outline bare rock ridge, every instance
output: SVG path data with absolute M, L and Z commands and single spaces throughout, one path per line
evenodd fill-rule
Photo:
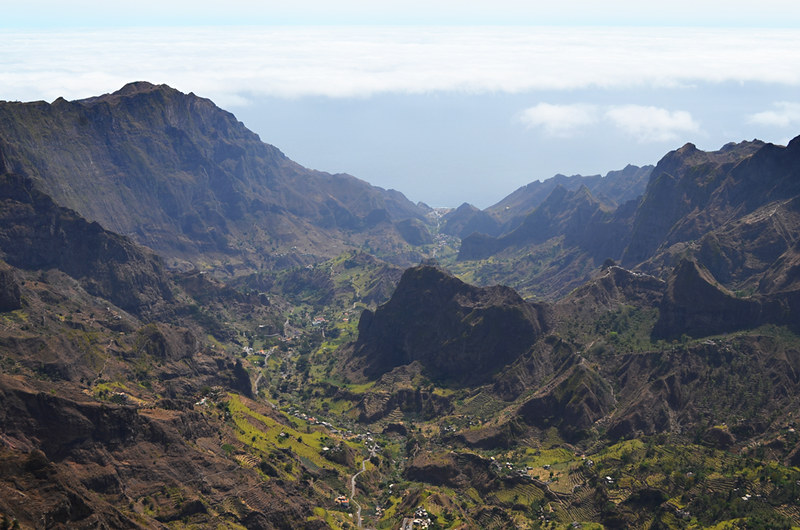
M 464 239 L 474 233 L 484 234 L 493 237 L 498 237 L 514 231 L 525 221 L 526 216 L 537 208 L 559 187 L 573 192 L 584 186 L 594 196 L 610 208 L 638 198 L 644 192 L 653 166 L 640 167 L 629 165 L 622 170 L 609 172 L 605 175 L 583 176 L 579 175 L 567 176 L 559 174 L 542 181 L 535 181 L 518 189 L 494 205 L 482 210 L 466 203 L 446 215 L 443 219 L 442 231 Z
M 89 293 L 108 299 L 121 308 L 136 314 L 145 315 L 173 298 L 161 259 L 123 237 L 105 230 L 98 223 L 89 223 L 74 212 L 57 206 L 50 198 L 35 188 L 30 180 L 18 175 L 0 175 L 0 256 L 11 265 L 25 269 L 58 269 L 78 280 Z M 12 286 L 4 291 L 14 299 Z M 13 305 L 13 301 L 7 301 L 6 306 Z
M 548 328 L 545 307 L 524 302 L 512 289 L 500 286 L 485 288 L 473 287 L 433 266 L 418 266 L 405 271 L 392 298 L 374 312 L 365 309 L 359 322 L 359 334 L 353 355 L 364 363 L 364 372 L 371 377 L 377 377 L 397 367 L 418 361 L 433 381 L 455 384 L 474 384 L 488 381 L 493 374 L 528 350 Z
M 423 219 L 425 211 L 398 192 L 375 187 L 346 174 L 333 175 L 304 168 L 267 143 L 211 101 L 161 85 L 137 81 L 111 94 L 78 101 L 55 100 L 53 104 L 0 102 L 0 156 L 6 171 L 26 175 L 57 203 L 110 230 L 127 235 L 176 262 L 222 261 L 227 256 L 243 256 L 255 264 L 274 252 L 298 251 L 319 255 L 335 255 L 337 245 L 349 243 L 353 232 L 369 231 L 384 221 L 382 232 L 401 238 L 392 223 L 406 219 Z
M 762 295 L 746 298 L 739 298 L 716 282 L 709 272 L 693 261 L 683 260 L 675 268 L 669 278 L 664 296 L 660 305 L 659 319 L 653 330 L 654 337 L 673 339 L 685 334 L 691 337 L 700 337 L 753 328 L 766 323 L 789 326 L 800 329 L 797 319 L 793 317 L 800 308 L 800 291 L 792 291 L 769 295 Z
M 688 221 L 694 218 L 706 218 L 716 224 L 737 205 L 728 204 L 731 198 L 727 192 L 735 182 L 731 173 L 737 165 L 765 148 L 765 143 L 758 141 L 727 145 L 717 152 L 700 151 L 691 143 L 664 156 L 653 171 L 645 194 L 636 214 L 630 239 L 623 261 L 628 264 L 634 264 L 648 259 L 660 246 L 686 234 L 692 228 Z M 759 192 L 752 200 L 764 196 Z M 703 228 L 710 228 L 708 222 Z
M 796 234 L 799 226 L 800 174 L 800 138 L 796 138 L 785 147 L 754 141 L 727 145 L 718 151 L 704 152 L 689 144 L 667 154 L 649 173 L 649 181 L 640 199 L 620 203 L 606 202 L 587 186 L 570 189 L 554 184 L 548 195 L 509 232 L 492 235 L 473 233 L 462 240 L 458 258 L 461 262 L 473 262 L 487 282 L 509 284 L 526 296 L 537 296 L 555 300 L 587 281 L 606 259 L 612 259 L 629 269 L 635 269 L 665 280 L 680 259 L 689 258 L 706 269 L 728 290 L 754 293 L 775 288 L 774 277 L 792 283 L 785 269 L 795 262 Z M 510 265 L 500 272 L 487 260 L 492 257 L 507 261 Z M 460 225 L 465 227 L 467 209 L 462 206 Z

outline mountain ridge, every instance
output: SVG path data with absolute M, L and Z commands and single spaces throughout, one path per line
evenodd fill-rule
M 225 262 L 251 270 L 268 255 L 289 251 L 301 244 L 295 252 L 330 257 L 346 246 L 360 246 L 372 230 L 384 236 L 372 240 L 405 242 L 392 223 L 411 218 L 423 220 L 425 212 L 398 192 L 377 188 L 346 174 L 333 175 L 306 169 L 290 160 L 275 147 L 261 142 L 257 135 L 210 101 L 163 86 L 137 81 L 114 93 L 73 102 L 58 99 L 52 103 L 0 103 L 0 156 L 6 171 L 27 174 L 45 192 L 53 196 L 55 201 L 116 232 L 127 235 L 167 257 L 202 268 L 202 262 L 215 261 L 223 274 Z M 252 265 L 232 256 L 244 254 Z

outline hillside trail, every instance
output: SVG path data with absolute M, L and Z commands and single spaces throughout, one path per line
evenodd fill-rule
M 265 353 L 264 358 L 264 367 L 260 370 L 256 379 L 254 383 L 254 395 L 258 396 L 258 388 L 267 366 L 267 363 L 271 355 L 276 349 L 278 347 L 273 347 Z M 266 403 L 272 407 L 273 409 L 277 409 L 277 406 L 269 400 L 265 399 Z
M 350 499 L 356 506 L 356 522 L 357 528 L 362 528 L 362 515 L 361 517 L 362 507 L 355 499 L 356 480 L 359 475 L 366 471 L 366 462 L 377 454 L 377 444 L 373 444 L 368 457 L 362 461 L 361 470 L 353 475 L 350 480 Z

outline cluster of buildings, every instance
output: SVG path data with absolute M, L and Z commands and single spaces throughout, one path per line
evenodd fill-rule
M 422 529 L 426 529 L 430 527 L 432 523 L 432 521 L 427 511 L 424 507 L 418 507 L 415 512 L 413 517 L 410 521 L 410 527 L 414 528 L 418 527 Z
M 349 508 L 349 500 L 346 496 L 342 495 L 339 495 L 335 500 L 335 502 L 338 507 L 345 508 Z

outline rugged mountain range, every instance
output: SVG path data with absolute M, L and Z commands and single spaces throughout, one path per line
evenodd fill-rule
M 74 102 L 0 103 L 0 513 L 3 527 L 41 528 L 298 528 L 407 527 L 417 520 L 445 528 L 501 528 L 592 523 L 619 528 L 704 527 L 724 522 L 768 529 L 800 524 L 800 442 L 795 415 L 800 394 L 800 137 L 783 148 L 753 140 L 706 153 L 689 144 L 668 154 L 654 167 L 629 167 L 602 177 L 560 177 L 529 185 L 483 212 L 464 204 L 443 219 L 442 229 L 464 240 L 438 235 L 426 208 L 348 176 L 310 171 L 293 163 L 208 100 L 146 83 L 134 83 L 113 94 Z M 399 267 L 435 255 L 440 263 Z
M 469 267 L 484 272 L 478 276 L 512 285 L 527 294 L 555 299 L 586 281 L 607 258 L 618 261 L 628 268 L 638 269 L 665 279 L 679 258 L 690 257 L 705 266 L 718 281 L 731 290 L 752 292 L 766 288 L 767 276 L 786 277 L 787 271 L 769 269 L 791 263 L 796 252 L 798 177 L 796 165 L 800 140 L 796 139 L 784 148 L 757 141 L 730 144 L 715 152 L 702 152 L 690 144 L 666 155 L 655 167 L 642 197 L 614 207 L 601 201 L 586 187 L 571 191 L 559 186 L 512 231 L 499 237 L 475 233 L 462 240 L 458 260 L 472 263 Z M 514 264 L 504 267 L 488 266 L 488 258 Z
M 645 190 L 653 166 L 640 167 L 629 165 L 622 170 L 609 172 L 605 175 L 583 176 L 579 175 L 567 176 L 559 174 L 543 181 L 535 181 L 518 189 L 494 205 L 482 211 L 466 203 L 446 215 L 442 220 L 442 232 L 464 238 L 476 232 L 495 237 L 509 233 L 521 225 L 526 216 L 542 204 L 557 187 L 572 191 L 585 187 L 594 196 L 610 208 L 638 198 Z
M 272 146 L 264 143 L 231 115 L 208 100 L 167 87 L 137 81 L 114 93 L 84 100 L 0 104 L 0 171 L 23 174 L 61 206 L 66 207 L 116 233 L 123 234 L 161 254 L 172 267 L 211 269 L 224 273 L 257 270 L 261 263 L 276 263 L 276 254 L 309 255 L 304 261 L 333 256 L 349 246 L 360 246 L 368 238 L 376 249 L 398 247 L 405 244 L 404 237 L 416 237 L 409 223 L 422 219 L 426 212 L 398 192 L 379 189 L 346 174 L 333 175 L 303 168 Z M 405 220 L 398 230 L 393 224 Z

